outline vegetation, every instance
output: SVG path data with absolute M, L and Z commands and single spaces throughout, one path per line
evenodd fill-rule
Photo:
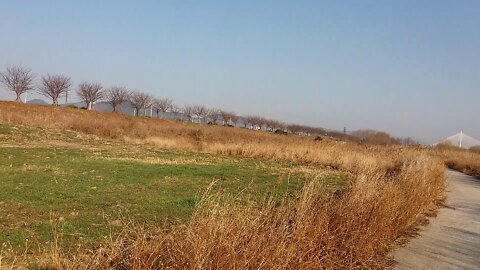
M 456 147 L 448 145 L 443 145 L 441 144 L 431 150 L 433 154 L 439 157 L 444 160 L 446 165 L 450 168 L 473 176 L 480 177 L 480 152 L 475 150 L 475 147 L 469 150 Z
M 30 90 L 34 89 L 33 83 L 36 76 L 28 69 L 18 66 L 12 66 L 7 68 L 5 72 L 0 73 L 0 82 L 7 90 L 15 93 L 16 97 L 15 101 L 20 103 L 21 99 L 20 96 Z
M 111 231 L 118 229 L 123 219 L 132 220 L 146 225 L 163 224 L 189 219 L 200 196 L 211 183 L 215 180 L 215 189 L 232 195 L 245 192 L 260 200 L 268 196 L 283 196 L 299 189 L 307 178 L 313 175 L 321 178 L 322 183 L 335 189 L 345 184 L 347 175 L 307 166 L 288 163 L 276 163 L 264 160 L 214 156 L 206 154 L 165 150 L 96 139 L 71 132 L 19 126 L 0 125 L 0 135 L 2 139 L 0 161 L 0 196 L 1 200 L 0 215 L 0 243 L 8 242 L 15 250 L 36 254 L 50 247 L 50 242 L 54 239 L 52 223 L 60 227 L 65 236 L 64 243 L 66 247 L 79 243 L 88 244 L 97 243 Z
M 88 110 L 91 110 L 92 108 L 93 103 L 103 98 L 103 88 L 101 84 L 99 83 L 95 83 L 84 82 L 80 83 L 76 92 L 78 97 L 86 104 Z
M 15 190 L 16 172 L 21 176 L 24 164 L 35 164 L 46 182 L 34 188 L 55 189 L 54 180 L 69 175 L 64 187 L 50 192 L 73 202 L 63 210 L 59 205 L 54 209 L 67 221 L 72 206 L 106 210 L 109 221 L 121 219 L 113 213 L 118 199 L 121 205 L 131 205 L 125 216 L 141 223 L 137 226 L 128 225 L 118 226 L 98 249 L 88 245 L 76 250 L 53 244 L 47 264 L 58 269 L 88 268 L 92 269 L 227 268 L 295 269 L 316 268 L 380 268 L 389 262 L 387 254 L 401 237 L 407 235 L 434 212 L 444 195 L 444 159 L 432 149 L 394 145 L 380 146 L 328 139 L 316 140 L 310 137 L 257 132 L 248 130 L 124 116 L 119 114 L 7 103 L 0 103 L 0 120 L 4 136 L 10 136 L 9 146 L 2 148 L 7 157 L 18 159 L 12 167 L 6 166 L 5 177 L 10 177 L 10 190 Z M 41 134 L 34 139 L 20 136 L 11 129 L 41 127 Z M 74 221 L 73 230 L 88 231 L 91 221 Z M 42 196 L 44 211 L 59 201 L 49 202 L 51 196 Z M 58 239 L 71 239 L 72 230 L 63 229 Z M 221 181 L 219 188 L 215 186 L 202 196 L 210 181 Z M 172 194 L 166 195 L 155 189 L 156 185 L 165 186 Z M 104 202 L 92 194 L 108 193 Z M 95 242 L 99 237 L 92 234 L 84 242 Z M 175 177 L 174 184 L 164 180 L 166 176 Z M 135 198 L 139 193 L 143 195 L 147 204 Z M 40 155 L 33 161 L 26 159 L 31 154 Z M 53 146 L 61 146 L 61 150 L 52 151 Z M 78 136 L 91 139 L 77 141 Z M 37 145 L 25 147 L 27 141 Z M 64 134 L 56 138 L 52 132 Z
M 156 98 L 144 92 L 128 90 L 124 87 L 115 86 L 105 89 L 99 82 L 83 82 L 79 83 L 76 93 L 79 99 L 84 102 L 86 110 L 91 110 L 94 103 L 103 100 L 111 106 L 114 113 L 123 104 L 129 104 L 134 110 L 134 116 L 147 116 L 147 108 L 151 112 L 149 117 L 153 117 L 154 110 L 158 119 L 161 111 L 163 117 L 168 113 L 177 117 L 181 114 L 180 120 L 188 120 L 192 122 L 214 125 L 221 123 L 225 126 L 236 127 L 240 121 L 245 128 L 281 133 L 289 133 L 299 135 L 306 135 L 327 136 L 346 140 L 346 139 L 365 143 L 385 145 L 394 144 L 414 145 L 419 144 L 410 138 L 393 138 L 388 133 L 369 130 L 362 130 L 355 132 L 351 135 L 346 135 L 346 127 L 344 132 L 328 131 L 322 128 L 287 123 L 258 116 L 238 116 L 234 113 L 215 108 L 208 108 L 202 104 L 188 105 L 181 108 L 173 104 L 173 100 L 166 98 Z M 67 98 L 73 84 L 69 77 L 61 75 L 47 75 L 42 77 L 39 85 L 34 87 L 35 75 L 28 69 L 17 66 L 8 67 L 6 71 L 0 74 L 0 82 L 5 86 L 7 90 L 15 92 L 17 96 L 16 101 L 20 101 L 20 95 L 25 94 L 30 90 L 35 89 L 40 94 L 52 100 L 52 106 L 59 106 L 59 98 L 65 96 L 67 105 Z
M 41 78 L 41 84 L 38 88 L 38 92 L 42 95 L 51 99 L 53 106 L 59 106 L 59 98 L 63 96 L 67 96 L 72 83 L 71 79 L 69 77 L 62 75 L 48 75 Z
M 279 205 L 271 201 L 260 204 L 251 203 L 246 205 L 233 203 L 219 203 L 216 196 L 206 196 L 199 204 L 192 220 L 183 225 L 174 226 L 168 231 L 146 231 L 139 229 L 127 229 L 105 247 L 87 260 L 62 260 L 60 255 L 56 260 L 56 266 L 66 269 L 85 267 L 93 269 L 159 269 L 163 268 L 190 269 L 332 269 L 359 268 L 380 268 L 385 266 L 385 256 L 398 236 L 408 232 L 419 220 L 419 214 L 431 213 L 435 208 L 435 203 L 441 198 L 443 189 L 443 171 L 440 163 L 431 163 L 426 156 L 401 165 L 399 173 L 391 177 L 365 172 L 343 193 L 326 197 L 317 181 L 308 182 L 294 201 L 285 200 Z

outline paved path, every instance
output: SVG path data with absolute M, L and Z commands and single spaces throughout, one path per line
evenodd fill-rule
M 430 224 L 420 231 L 420 236 L 411 240 L 406 246 L 394 252 L 394 258 L 398 263 L 395 268 L 399 270 L 410 269 L 480 269 L 480 180 L 454 171 L 448 171 L 447 185 L 447 205 L 451 208 L 444 208 L 440 209 L 437 217 L 430 220 Z

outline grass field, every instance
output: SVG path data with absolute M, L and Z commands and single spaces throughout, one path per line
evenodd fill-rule
M 227 127 L 202 125 L 90 111 L 0 102 L 0 192 L 1 200 L 0 238 L 10 243 L 16 252 L 36 260 L 41 269 L 324 269 L 380 269 L 390 264 L 389 253 L 401 239 L 412 234 L 441 204 L 445 191 L 444 172 L 448 160 L 464 168 L 474 168 L 478 155 L 463 151 L 455 152 L 455 159 L 451 159 L 453 152 L 425 148 L 394 145 L 380 146 L 328 138 L 319 141 L 309 137 L 274 134 Z M 0 252 L 7 255 L 10 246 L 6 244 Z M 56 245 L 59 235 L 61 246 Z
M 135 145 L 83 135 L 76 132 L 2 124 L 0 130 L 0 242 L 10 244 L 16 252 L 39 253 L 49 247 L 54 237 L 55 228 L 63 232 L 65 245 L 86 244 L 97 244 L 112 231 L 121 228 L 124 222 L 132 220 L 138 223 L 159 224 L 181 222 L 189 219 L 198 201 L 210 184 L 214 182 L 214 191 L 234 196 L 240 193 L 247 193 L 260 201 L 273 195 L 281 197 L 299 190 L 307 178 L 315 176 L 326 186 L 333 190 L 343 187 L 347 181 L 348 174 L 292 162 L 277 162 L 255 158 L 234 157 L 154 148 L 142 145 Z

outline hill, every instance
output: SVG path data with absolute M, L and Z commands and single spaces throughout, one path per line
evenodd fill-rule
M 43 105 L 51 105 L 49 104 L 48 103 L 41 99 L 34 99 L 27 101 L 28 104 Z

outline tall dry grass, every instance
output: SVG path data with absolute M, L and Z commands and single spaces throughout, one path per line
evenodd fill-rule
M 128 228 L 101 248 L 87 255 L 67 254 L 55 249 L 51 261 L 56 269 L 319 269 L 337 269 L 382 268 L 388 260 L 387 255 L 399 237 L 409 232 L 429 214 L 433 212 L 443 198 L 444 184 L 444 171 L 443 160 L 420 148 L 393 146 L 367 146 L 349 142 L 327 141 L 316 141 L 305 137 L 277 135 L 233 128 L 204 126 L 151 119 L 129 117 L 115 114 L 7 103 L 0 103 L 0 122 L 68 129 L 108 138 L 175 149 L 281 160 L 313 164 L 353 173 L 357 177 L 344 192 L 327 195 L 322 190 L 322 185 L 314 179 L 303 188 L 296 199 L 286 199 L 281 203 L 272 200 L 261 203 L 244 200 L 227 202 L 223 199 L 211 194 L 206 194 L 189 223 L 173 225 L 169 230 L 157 229 Z
M 388 262 L 387 255 L 399 236 L 409 232 L 427 214 L 432 213 L 443 196 L 444 185 L 442 164 L 423 154 L 410 159 L 400 167 L 397 173 L 388 175 L 366 171 L 361 173 L 344 194 L 325 195 L 320 182 L 312 180 L 303 189 L 296 200 L 284 201 L 279 205 L 273 201 L 258 203 L 253 202 L 240 204 L 235 202 L 226 203 L 217 196 L 207 194 L 200 203 L 191 221 L 185 224 L 175 225 L 167 231 L 147 231 L 140 228 L 128 229 L 111 242 L 91 255 L 73 260 L 60 256 L 55 257 L 56 269 L 268 269 L 358 269 L 383 268 Z
M 473 150 L 462 149 L 452 146 L 440 145 L 431 149 L 432 154 L 444 160 L 446 165 L 450 168 L 473 176 L 480 177 L 480 152 Z
M 8 123 L 66 129 L 94 135 L 105 138 L 123 140 L 131 143 L 150 144 L 160 147 L 190 151 L 199 151 L 217 154 L 285 160 L 299 162 L 311 163 L 351 172 L 356 172 L 368 167 L 384 170 L 393 170 L 400 162 L 396 156 L 402 155 L 406 148 L 396 146 L 390 147 L 368 146 L 338 141 L 315 141 L 308 137 L 279 135 L 263 132 L 234 128 L 202 125 L 153 119 L 133 117 L 114 113 L 103 113 L 75 109 L 28 105 L 10 102 L 0 102 L 0 123 Z

